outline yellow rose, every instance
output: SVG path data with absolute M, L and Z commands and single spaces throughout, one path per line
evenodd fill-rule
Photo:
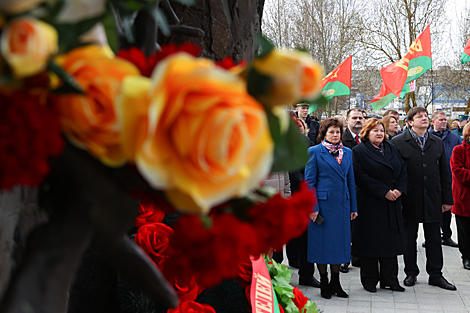
M 58 51 L 58 36 L 56 30 L 50 25 L 41 21 L 27 18 L 20 18 L 14 20 L 6 26 L 2 33 L 0 44 L 2 54 L 5 60 L 11 67 L 15 77 L 22 78 L 34 75 L 44 70 L 50 57 Z
M 89 151 L 108 166 L 121 166 L 126 160 L 120 144 L 120 129 L 115 110 L 115 101 L 120 92 L 122 79 L 129 75 L 139 75 L 139 71 L 134 65 L 122 59 L 114 58 L 109 49 L 93 46 L 87 46 L 72 50 L 67 54 L 56 59 L 57 63 L 76 79 L 77 83 L 82 87 L 87 95 L 68 94 L 51 96 L 50 100 L 59 113 L 62 130 L 74 144 Z
M 316 62 L 306 53 L 299 51 L 282 51 L 274 50 L 263 58 L 258 58 L 253 61 L 253 67 L 259 72 L 265 75 L 271 76 L 273 80 L 267 104 L 271 106 L 293 104 L 302 99 L 313 99 L 318 93 L 318 87 L 319 83 L 323 77 L 323 71 L 320 65 Z
M 259 183 L 268 173 L 272 164 L 272 156 L 273 144 L 268 127 L 265 112 L 260 104 L 247 93 L 244 81 L 233 73 L 216 67 L 212 61 L 200 58 L 195 58 L 185 53 L 178 53 L 162 61 L 155 70 L 151 79 L 143 77 L 127 77 L 123 83 L 122 95 L 117 109 L 122 125 L 123 146 L 129 160 L 134 161 L 140 172 L 154 188 L 165 190 L 170 201 L 182 211 L 193 212 L 207 212 L 211 207 L 231 198 L 244 195 Z

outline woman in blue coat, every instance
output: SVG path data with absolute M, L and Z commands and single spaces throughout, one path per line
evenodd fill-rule
M 349 297 L 342 289 L 339 279 L 339 268 L 341 263 L 349 262 L 351 255 L 351 243 L 350 220 L 357 216 L 356 193 L 351 150 L 343 146 L 341 141 L 343 126 L 340 121 L 334 118 L 328 118 L 322 122 L 317 140 L 320 144 L 308 149 L 309 159 L 305 169 L 305 179 L 308 183 L 310 188 L 315 188 L 319 204 L 314 208 L 308 230 L 308 262 L 317 264 L 321 279 L 321 296 L 328 299 L 335 294 L 339 297 Z M 328 283 L 327 265 L 330 264 L 331 273 L 331 283 Z M 325 220 L 321 224 L 315 221 L 320 215 Z

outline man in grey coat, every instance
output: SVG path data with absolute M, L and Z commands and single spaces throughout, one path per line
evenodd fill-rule
M 448 282 L 442 275 L 443 259 L 441 242 L 440 225 L 442 218 L 442 212 L 448 211 L 453 203 L 450 179 L 443 141 L 436 136 L 428 132 L 429 123 L 427 110 L 422 107 L 414 107 L 407 114 L 410 127 L 407 131 L 393 138 L 391 142 L 397 147 L 402 158 L 407 163 L 408 183 L 407 195 L 403 200 L 403 216 L 405 231 L 405 251 L 404 256 L 406 277 L 404 281 L 404 286 L 411 286 L 415 285 L 419 271 L 417 264 L 417 238 L 419 223 L 423 224 L 426 242 L 426 270 L 429 275 L 428 284 L 449 290 L 456 290 L 455 286 Z

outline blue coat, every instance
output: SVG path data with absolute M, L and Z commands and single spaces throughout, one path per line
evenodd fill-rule
M 315 208 L 324 219 L 323 225 L 319 225 L 311 221 L 308 230 L 308 260 L 311 263 L 330 264 L 339 264 L 349 262 L 351 258 L 351 245 L 350 218 L 351 212 L 357 212 L 356 194 L 352 158 L 352 153 L 350 149 L 346 147 L 343 148 L 343 158 L 340 165 L 322 144 L 308 148 L 309 160 L 305 169 L 305 178 L 310 188 L 316 188 L 318 204 Z

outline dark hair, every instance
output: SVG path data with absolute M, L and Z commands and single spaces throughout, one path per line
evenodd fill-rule
M 391 109 L 390 109 L 386 111 L 383 116 L 384 117 L 391 115 L 399 115 L 399 112 L 395 110 Z
M 376 127 L 378 125 L 382 125 L 385 133 L 384 140 L 388 140 L 388 135 L 386 131 L 386 128 L 383 121 L 376 118 L 369 118 L 364 125 L 360 133 L 360 140 L 364 142 L 369 141 L 369 137 L 370 131 Z
M 425 108 L 421 107 L 413 107 L 412 110 L 411 108 L 407 114 L 407 117 L 408 121 L 413 121 L 414 116 L 419 113 L 424 112 L 427 114 L 428 114 L 427 110 Z
M 342 140 L 343 128 L 343 124 L 339 119 L 335 118 L 327 118 L 320 124 L 319 133 L 317 139 L 317 143 L 319 143 L 324 139 L 328 129 L 331 127 L 339 127 L 340 129 L 340 140 Z
M 351 108 L 353 109 L 349 109 L 347 112 L 346 117 L 349 118 L 350 113 L 353 112 L 360 112 L 362 114 L 363 112 L 364 111 L 358 108 Z

